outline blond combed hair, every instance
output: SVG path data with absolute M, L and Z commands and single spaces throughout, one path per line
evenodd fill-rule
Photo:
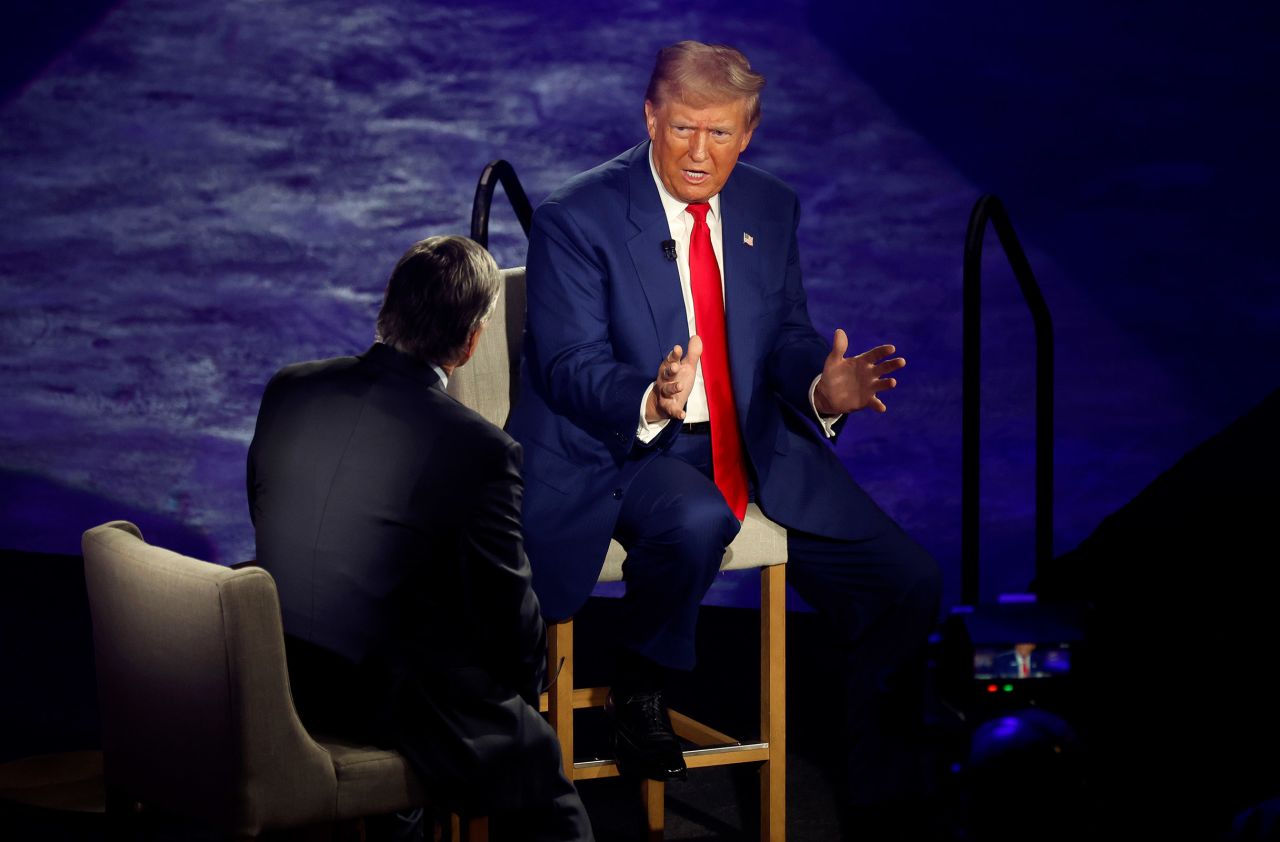
M 710 45 L 689 39 L 660 49 L 646 92 L 645 99 L 658 107 L 669 101 L 677 101 L 695 107 L 745 99 L 749 128 L 754 129 L 760 121 L 760 92 L 765 84 L 765 77 L 752 69 L 745 55 L 735 48 L 724 45 Z

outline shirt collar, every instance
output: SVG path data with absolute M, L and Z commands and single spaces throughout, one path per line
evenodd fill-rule
M 369 359 L 375 363 L 424 382 L 428 387 L 434 387 L 438 381 L 441 390 L 447 386 L 448 378 L 443 369 L 436 365 L 425 365 L 378 338 L 362 357 Z M 429 369 L 436 379 L 432 380 L 428 376 Z
M 673 196 L 667 191 L 656 169 L 653 157 L 653 146 L 650 142 L 648 153 L 649 166 L 653 180 L 658 190 L 666 218 L 671 221 L 685 216 L 688 203 Z M 711 218 L 719 219 L 720 198 L 718 193 L 708 199 Z

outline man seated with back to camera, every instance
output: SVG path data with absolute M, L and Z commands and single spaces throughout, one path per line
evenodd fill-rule
M 279 590 L 294 694 L 303 722 L 314 730 L 358 736 L 402 752 L 420 777 L 432 802 L 459 814 L 491 816 L 495 840 L 591 840 L 590 824 L 573 785 L 564 777 L 556 735 L 536 709 L 545 661 L 545 631 L 523 547 L 521 527 L 521 448 L 503 432 L 444 392 L 448 377 L 473 354 L 500 291 L 501 275 L 489 252 L 464 237 L 431 237 L 409 248 L 391 274 L 377 321 L 377 341 L 361 355 L 295 364 L 278 371 L 266 388 L 249 452 L 247 484 L 259 563 L 274 575 Z

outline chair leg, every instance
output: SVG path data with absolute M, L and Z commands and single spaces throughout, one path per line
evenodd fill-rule
M 785 838 L 785 779 L 786 757 L 785 732 L 785 637 L 786 615 L 785 592 L 785 564 L 761 568 L 761 666 L 760 729 L 762 738 L 769 743 L 769 759 L 761 766 L 761 839 L 765 842 L 782 842 Z
M 449 817 L 449 838 L 451 842 L 488 842 L 488 817 L 478 817 L 464 818 L 453 812 Z
M 660 842 L 664 838 L 665 822 L 665 782 L 644 779 L 641 784 L 641 793 L 646 812 L 649 842 Z
M 554 682 L 548 691 L 548 706 L 549 720 L 560 744 L 564 772 L 567 779 L 573 781 L 574 747 L 573 724 L 574 661 L 573 652 L 573 620 L 571 618 L 561 622 L 551 624 L 548 629 L 548 658 L 547 671 L 549 676 L 554 676 Z
M 485 817 L 467 819 L 461 830 L 460 838 L 461 842 L 488 842 L 488 819 Z

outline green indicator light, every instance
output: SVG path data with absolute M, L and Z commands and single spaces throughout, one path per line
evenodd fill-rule
M 1012 692 L 1014 688 L 1012 684 L 1004 684 L 1003 687 L 1003 691 L 1007 693 L 1008 692 Z

